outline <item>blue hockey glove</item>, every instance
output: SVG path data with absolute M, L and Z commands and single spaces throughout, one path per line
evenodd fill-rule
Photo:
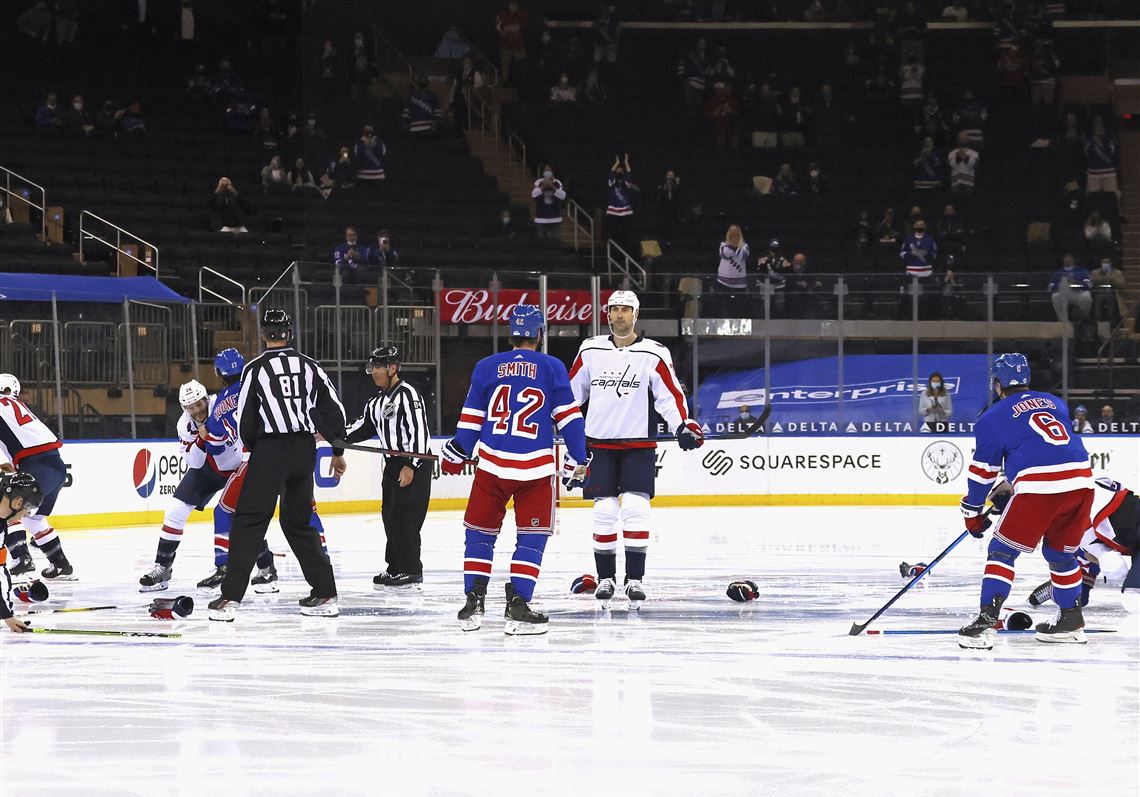
M 592 459 L 592 453 L 588 453 L 585 461 L 581 463 L 576 462 L 567 452 L 564 457 L 561 473 L 561 479 L 564 487 L 568 490 L 582 488 L 589 482 L 589 466 Z
M 684 451 L 694 450 L 702 446 L 704 442 L 703 433 L 700 426 L 695 420 L 689 419 L 678 427 L 676 433 L 676 438 L 680 448 Z
M 966 530 L 977 539 L 983 538 L 985 531 L 991 526 L 991 521 L 983 513 L 983 507 L 967 503 L 968 498 L 963 498 L 961 504 L 961 511 L 964 518 Z

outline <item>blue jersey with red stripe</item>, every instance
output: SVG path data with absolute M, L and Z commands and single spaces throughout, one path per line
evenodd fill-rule
M 1048 393 L 1027 390 L 1014 393 L 991 406 L 975 423 L 975 454 L 969 468 L 968 494 L 964 503 L 977 507 L 982 507 L 993 484 L 1003 469 L 1006 478 L 1014 487 L 1015 493 L 1060 493 L 1094 487 L 1090 462 L 1082 442 L 1071 430 L 1071 423 L 1064 401 Z
M 483 358 L 475 367 L 454 438 L 464 451 L 480 456 L 478 468 L 504 479 L 531 480 L 552 475 L 556 469 L 553 447 L 556 428 L 562 433 L 569 455 L 578 462 L 584 462 L 587 457 L 583 417 L 571 390 L 567 369 L 557 358 L 533 350 L 521 348 Z
M 220 471 L 230 471 L 240 466 L 243 456 L 243 447 L 238 431 L 237 411 L 241 386 L 240 380 L 218 392 L 205 423 L 208 438 L 204 441 L 206 451 Z

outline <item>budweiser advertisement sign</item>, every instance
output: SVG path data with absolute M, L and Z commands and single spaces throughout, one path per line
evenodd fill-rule
M 540 293 L 536 290 L 505 289 L 498 291 L 497 305 L 490 290 L 485 289 L 446 288 L 440 294 L 441 324 L 492 324 L 496 316 L 501 324 L 508 322 L 513 308 L 521 304 L 540 305 Z M 577 325 L 590 324 L 594 318 L 591 292 L 587 290 L 548 290 L 547 297 L 546 317 L 549 324 Z M 600 293 L 600 300 L 603 307 L 613 291 L 607 290 Z

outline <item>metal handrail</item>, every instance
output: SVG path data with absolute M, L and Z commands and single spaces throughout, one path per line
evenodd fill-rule
M 499 69 L 495 65 L 459 28 L 452 26 L 450 30 L 459 36 L 459 37 L 467 46 L 473 57 L 477 57 L 489 70 L 489 75 L 490 79 L 486 83 L 487 86 L 498 86 L 500 78 Z
M 489 138 L 493 139 L 496 155 L 499 150 L 500 143 L 498 114 L 493 114 L 491 105 L 480 95 L 478 90 L 470 87 L 465 89 L 466 93 L 468 114 L 468 130 L 478 130 L 481 138 L 485 140 Z M 474 126 L 477 119 L 478 127 Z
M 611 280 L 615 269 L 637 289 L 644 290 L 647 283 L 647 270 L 623 248 L 611 239 L 607 239 L 606 255 L 607 259 L 607 273 Z M 620 258 L 615 257 L 615 251 Z
M 13 171 L 0 165 L 0 171 L 4 171 L 5 179 L 4 192 L 8 195 L 16 198 L 41 211 L 41 240 L 46 242 L 46 191 L 44 187 Z M 36 205 L 27 198 L 11 190 L 11 181 L 13 177 L 31 187 L 39 190 L 41 194 L 41 205 Z
M 524 178 L 527 177 L 528 168 L 527 165 L 527 148 L 525 143 L 516 133 L 510 133 L 507 140 L 507 162 L 509 168 L 514 168 L 516 159 L 518 162 L 518 169 Z
M 590 244 L 591 269 L 593 269 L 596 250 L 595 223 L 592 215 L 573 199 L 567 197 L 563 204 L 572 226 L 574 247 L 577 250 L 580 233 Z
M 372 25 L 372 32 L 374 40 L 380 47 L 376 47 L 378 51 L 381 47 L 392 56 L 394 56 L 390 59 L 402 64 L 407 70 L 410 77 L 414 80 L 415 76 L 415 71 L 405 55 L 386 37 L 382 34 L 376 25 Z
M 247 306 L 247 290 L 245 286 L 229 277 L 209 267 L 203 266 L 199 268 L 198 281 L 198 290 L 199 302 L 203 302 L 203 293 L 208 294 L 219 299 L 228 304 L 233 305 L 235 303 L 219 293 L 205 286 L 203 282 L 203 274 L 207 272 L 233 285 L 237 286 L 241 293 L 241 297 L 240 306 Z
M 125 256 L 148 268 L 153 270 L 156 279 L 160 277 L 159 264 L 159 247 L 119 226 L 87 210 L 82 210 L 80 214 L 78 252 L 80 263 L 84 263 L 83 244 L 86 238 L 93 239 L 111 247 L 121 255 Z M 123 234 L 140 243 L 154 252 L 154 260 L 153 265 L 123 249 L 121 244 Z M 84 229 L 84 217 L 90 217 L 116 230 L 115 242 L 113 243 L 96 235 L 88 230 Z M 118 275 L 118 258 L 116 258 L 116 272 Z

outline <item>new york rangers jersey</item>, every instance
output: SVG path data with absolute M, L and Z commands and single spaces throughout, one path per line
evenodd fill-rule
M 656 341 L 640 336 L 629 346 L 617 348 L 611 335 L 587 338 L 582 344 L 570 372 L 570 380 L 574 398 L 581 407 L 587 405 L 585 427 L 587 437 L 596 440 L 635 439 L 655 436 L 656 430 L 650 427 L 650 408 L 654 408 L 672 431 L 689 419 L 684 398 L 668 349 Z M 624 443 L 620 444 L 600 444 L 596 447 L 654 447 L 655 443 Z
M 61 448 L 61 444 L 56 435 L 18 398 L 0 397 L 0 460 L 9 462 L 17 466 L 25 458 Z
M 1004 467 L 1005 477 L 1013 486 L 1015 493 L 1054 494 L 1095 487 L 1088 455 L 1078 436 L 1072 435 L 1070 418 L 1063 402 L 1050 394 L 1036 391 L 1019 391 L 997 402 L 981 415 L 975 426 L 976 450 L 969 468 L 968 494 L 965 503 L 979 507 L 983 505 L 991 487 Z
M 537 351 L 521 348 L 484 358 L 475 366 L 454 439 L 466 451 L 479 456 L 478 468 L 502 479 L 528 481 L 553 475 L 557 468 L 553 450 L 555 429 L 560 430 L 570 456 L 577 462 L 584 462 L 587 455 L 582 414 L 573 396 L 565 366 L 555 358 Z
M 233 437 L 237 445 L 226 445 L 226 430 L 217 422 L 213 428 L 222 432 L 211 431 L 211 423 L 214 422 L 215 410 L 226 391 L 215 395 L 209 395 L 209 409 L 205 425 L 207 434 L 205 440 L 198 434 L 198 425 L 187 411 L 183 410 L 176 427 L 179 441 L 182 446 L 182 455 L 189 469 L 193 469 L 206 467 L 220 474 L 226 474 L 240 466 L 242 448 L 236 433 Z M 236 410 L 236 393 L 234 397 L 235 407 L 229 414 L 230 418 L 229 423 L 236 429 L 232 416 Z M 240 384 L 236 386 L 240 391 Z
M 207 435 L 205 442 L 205 449 L 208 456 L 213 457 L 216 466 L 223 471 L 235 470 L 246 456 L 238 431 L 237 412 L 241 388 L 240 381 L 226 387 L 213 397 L 213 402 L 205 424 Z

